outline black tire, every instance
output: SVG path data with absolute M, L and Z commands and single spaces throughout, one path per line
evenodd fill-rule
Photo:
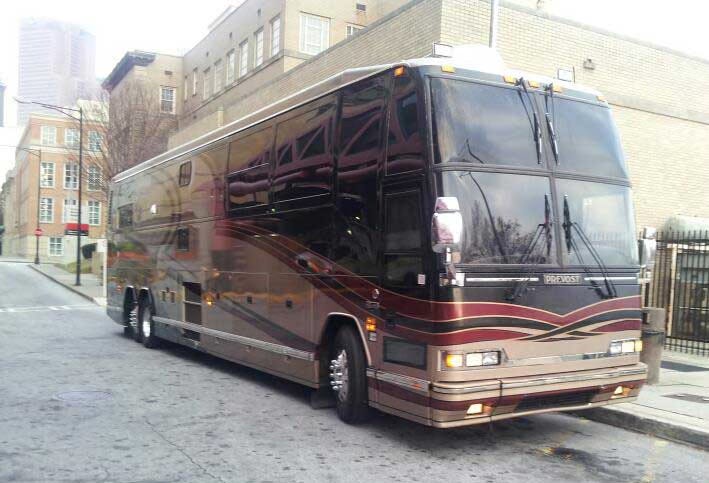
M 140 337 L 144 347 L 152 349 L 158 347 L 159 343 L 159 340 L 155 333 L 155 325 L 150 308 L 146 300 L 139 305 L 138 318 L 138 330 L 140 333 Z M 147 331 L 144 324 L 148 325 Z
M 142 342 L 141 332 L 139 329 L 139 323 L 140 307 L 137 303 L 131 305 L 129 309 L 128 316 L 128 323 L 129 331 L 132 336 L 133 340 L 137 342 Z
M 124 337 L 133 338 L 133 330 L 131 326 L 129 325 L 123 327 L 123 333 Z
M 330 360 L 336 359 L 343 349 L 346 355 L 347 365 L 347 376 L 348 386 L 344 399 L 337 391 L 335 395 L 337 414 L 341 420 L 349 424 L 356 424 L 366 421 L 369 415 L 367 382 L 366 377 L 366 358 L 359 335 L 353 327 L 345 326 L 340 329 L 336 335 Z

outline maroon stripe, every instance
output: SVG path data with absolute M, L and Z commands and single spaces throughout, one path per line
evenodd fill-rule
M 631 330 L 640 330 L 641 326 L 641 319 L 628 319 L 624 320 L 615 322 L 593 329 L 594 332 L 613 332 Z

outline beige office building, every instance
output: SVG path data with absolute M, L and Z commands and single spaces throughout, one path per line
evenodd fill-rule
M 176 126 L 172 130 L 166 147 L 175 147 L 345 69 L 431 55 L 433 42 L 451 45 L 488 44 L 490 2 L 481 0 L 319 0 L 294 0 L 282 1 L 246 0 L 237 9 L 225 11 L 210 27 L 209 33 L 181 59 L 181 81 L 177 87 Z M 709 218 L 709 168 L 709 61 L 554 16 L 546 10 L 535 8 L 536 1 L 500 2 L 498 49 L 508 67 L 551 77 L 571 76 L 578 82 L 603 91 L 616 116 L 634 187 L 638 225 L 664 226 L 670 216 L 678 214 Z

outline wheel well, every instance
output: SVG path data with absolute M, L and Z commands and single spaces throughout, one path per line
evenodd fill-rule
M 320 377 L 327 385 L 327 378 L 330 352 L 336 335 L 340 328 L 347 326 L 353 327 L 360 337 L 365 354 L 367 365 L 371 365 L 371 357 L 364 339 L 361 328 L 355 318 L 351 316 L 343 314 L 330 314 L 327 319 L 321 336 L 317 351 L 320 367 Z

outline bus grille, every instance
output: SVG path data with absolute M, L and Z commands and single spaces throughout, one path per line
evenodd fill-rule
M 572 406 L 588 404 L 597 391 L 591 390 L 592 391 L 574 392 L 550 395 L 534 396 L 525 397 L 516 407 L 515 412 L 530 411 L 550 408 Z

